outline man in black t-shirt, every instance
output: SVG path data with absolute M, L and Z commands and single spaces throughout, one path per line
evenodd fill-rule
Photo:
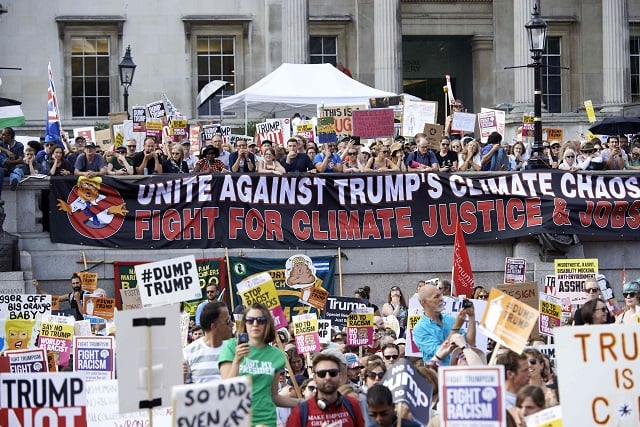
M 144 142 L 143 151 L 136 153 L 133 159 L 133 166 L 136 175 L 155 174 L 159 174 L 163 173 L 162 165 L 156 153 L 156 145 L 155 139 L 151 137 L 147 137 Z

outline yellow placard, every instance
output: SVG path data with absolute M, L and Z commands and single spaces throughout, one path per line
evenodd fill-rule
M 157 131 L 161 131 L 162 129 L 162 122 L 160 119 L 156 119 L 148 118 L 146 122 L 146 129 L 148 130 Z
M 596 121 L 595 111 L 594 110 L 593 105 L 591 100 L 587 100 L 583 102 L 585 103 L 584 104 L 588 119 L 589 122 L 592 123 Z
M 273 280 L 268 281 L 260 284 L 240 294 L 244 305 L 248 306 L 254 303 L 259 303 L 263 304 L 270 309 L 280 306 L 278 295 Z

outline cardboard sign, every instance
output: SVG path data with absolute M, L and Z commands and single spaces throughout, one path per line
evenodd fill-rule
M 301 294 L 299 301 L 304 304 L 317 308 L 319 310 L 323 310 L 325 306 L 328 295 L 328 291 L 324 288 L 315 286 L 310 286 L 312 287 L 303 288 Z
M 38 347 L 42 348 L 46 351 L 50 351 L 58 353 L 59 357 L 58 364 L 64 366 L 68 365 L 73 336 L 75 318 L 71 317 L 51 315 L 42 316 L 38 341 Z
M 584 291 L 584 283 L 588 277 L 596 277 L 598 270 L 598 259 L 554 259 L 554 270 L 556 278 L 555 284 L 556 292 L 555 296 L 562 298 L 567 297 L 571 299 L 572 304 L 583 304 L 588 301 L 588 297 Z
M 118 311 L 115 316 L 116 330 L 116 367 L 117 371 L 119 412 L 133 412 L 151 404 L 150 400 L 160 406 L 169 406 L 171 401 L 171 387 L 183 383 L 182 363 L 183 359 L 179 325 L 179 305 L 175 304 L 170 306 L 153 307 L 140 310 Z
M 442 400 L 442 409 L 439 423 L 443 427 L 481 425 L 485 427 L 506 427 L 504 371 L 504 365 L 473 367 L 443 366 L 438 369 L 439 396 Z
M 374 332 L 373 323 L 373 308 L 368 307 L 363 309 L 359 309 L 352 313 L 347 317 L 346 338 L 347 338 L 346 343 L 349 346 L 358 346 L 369 345 L 373 343 L 373 336 Z
M 561 143 L 564 141 L 563 136 L 563 130 L 560 128 L 543 128 L 543 140 L 551 142 L 552 141 L 556 141 Z
M 538 289 L 537 282 L 525 282 L 520 284 L 504 284 L 495 286 L 497 289 L 518 300 L 537 310 L 538 306 Z
M 85 381 L 105 380 L 114 378 L 115 368 L 115 355 L 113 343 L 113 337 L 74 337 L 74 371 L 79 372 L 85 372 Z
M 497 132 L 504 136 L 505 135 L 506 119 L 506 115 L 505 111 L 486 108 L 482 106 L 481 113 L 493 113 L 495 116 L 497 128 Z
M 563 427 L 562 410 L 562 406 L 558 405 L 543 410 L 534 414 L 530 415 L 525 418 L 526 427 Z M 569 425 L 568 421 L 565 425 Z
M 526 259 L 522 258 L 516 258 L 506 257 L 505 262 L 505 266 L 504 283 L 520 283 L 525 282 L 526 264 Z
M 44 373 L 48 372 L 47 357 L 45 351 L 39 347 L 35 349 L 15 350 L 6 351 L 5 354 L 8 358 L 9 362 L 9 373 Z
M 443 136 L 444 130 L 444 126 L 437 124 L 424 124 L 423 132 L 426 136 L 427 141 L 430 149 L 435 150 L 439 148 L 439 145 Z
M 86 395 L 83 375 L 71 372 L 59 372 L 61 373 L 37 374 L 0 374 L 0 426 L 65 426 L 86 427 Z
M 476 123 L 476 113 L 454 112 L 453 117 L 451 129 L 466 132 L 474 132 Z
M 132 110 L 133 132 L 146 132 L 146 118 L 147 120 L 146 112 L 146 108 L 143 106 L 132 106 Z
M 487 306 L 479 326 L 480 331 L 490 338 L 504 346 L 509 348 L 517 353 L 521 353 L 528 341 L 529 336 L 535 325 L 539 314 L 537 310 L 514 298 L 502 292 L 496 288 L 492 288 L 487 302 Z
M 416 372 L 411 363 L 405 359 L 400 359 L 389 368 L 382 380 L 382 384 L 391 390 L 394 405 L 400 402 L 405 403 L 410 409 L 413 419 L 419 422 L 423 425 L 428 425 L 432 403 L 432 385 L 423 376 Z
M 556 328 L 554 332 L 558 370 L 562 378 L 559 382 L 559 398 L 562 403 L 563 417 L 570 426 L 637 426 L 640 419 L 640 403 L 638 392 L 640 357 L 638 350 L 638 325 L 608 324 Z M 585 386 L 585 378 L 597 379 L 597 387 Z
M 264 304 L 270 311 L 273 317 L 275 329 L 279 329 L 287 326 L 287 321 L 284 312 L 280 303 L 273 279 L 269 273 L 265 272 L 248 277 L 237 285 L 238 292 L 242 299 L 244 305 L 248 306 L 256 302 Z
M 51 310 L 51 295 L 19 294 L 0 294 L 0 318 L 11 319 L 18 319 L 31 320 L 36 319 L 37 314 L 50 314 Z
M 151 263 L 141 264 L 134 267 L 142 304 L 146 307 L 164 305 L 200 298 L 201 293 L 195 257 L 191 255 Z
M 294 135 L 299 135 L 311 141 L 315 141 L 315 129 L 314 125 L 312 121 L 308 121 L 304 120 L 294 125 Z
M 482 113 L 477 114 L 479 127 L 481 135 L 481 139 L 482 143 L 486 143 L 489 135 L 493 132 L 497 132 L 498 128 L 497 123 L 496 116 L 494 111 L 490 111 Z
M 162 100 L 147 104 L 147 108 L 150 118 L 164 120 L 166 119 L 167 114 L 165 106 Z
M 336 130 L 335 121 L 334 117 L 319 117 L 318 120 L 317 131 L 319 144 L 325 144 L 331 142 L 337 142 L 338 140 Z
M 251 427 L 251 386 L 250 379 L 245 375 L 232 378 L 204 383 L 175 386 L 172 391 L 173 413 L 176 426 L 194 426 L 198 425 L 219 426 Z
M 539 330 L 540 334 L 549 336 L 553 335 L 553 329 L 561 325 L 562 310 L 559 299 L 551 295 L 545 294 L 540 295 L 539 308 L 540 315 L 539 322 Z
M 283 124 L 278 120 L 274 120 L 256 124 L 256 128 L 255 135 L 254 139 L 258 145 L 261 145 L 263 140 L 268 140 L 272 141 L 274 146 L 284 147 L 286 142 L 283 131 Z
M 92 141 L 96 142 L 96 138 L 95 127 L 91 126 L 92 127 L 84 127 L 74 128 L 73 131 L 73 135 L 74 139 L 80 136 L 84 137 L 87 141 Z
M 89 316 L 95 316 L 100 317 L 106 319 L 112 319 L 114 314 L 115 304 L 115 299 L 113 298 L 90 296 L 92 295 L 87 295 L 83 298 L 84 308 L 84 313 Z
M 340 140 L 346 136 L 353 136 L 353 126 L 352 115 L 353 111 L 362 110 L 366 109 L 366 105 L 347 105 L 343 106 L 324 106 L 320 109 L 319 118 L 332 117 L 334 118 L 335 131 L 337 135 L 337 140 Z
M 82 290 L 89 292 L 93 292 L 97 288 L 98 282 L 98 273 L 89 272 L 83 271 L 85 272 L 75 272 L 81 279 L 82 285 Z
M 595 112 L 594 109 L 593 104 L 591 100 L 587 100 L 585 101 L 584 102 L 585 109 L 588 119 L 589 123 L 594 123 L 596 120 Z
M 133 310 L 142 308 L 142 304 L 140 296 L 140 289 L 136 287 L 137 288 L 124 289 L 120 289 L 122 308 L 124 310 Z
M 331 340 L 331 320 L 321 319 L 318 322 L 318 333 L 319 339 L 321 344 L 328 344 Z
M 367 307 L 366 301 L 361 299 L 348 297 L 336 296 L 332 295 L 327 298 L 327 302 L 325 307 L 324 318 L 331 320 L 333 325 L 342 328 L 346 327 L 347 323 L 347 318 L 349 314 L 354 312 L 359 309 L 363 309 Z
M 321 350 L 318 329 L 318 321 L 316 315 L 312 313 L 292 317 L 293 322 L 292 323 L 294 334 L 296 349 L 299 354 L 304 354 L 317 352 Z
M 401 135 L 408 137 L 413 137 L 414 135 L 423 131 L 425 124 L 436 124 L 438 102 L 433 101 L 417 101 L 406 99 L 404 101 L 404 105 Z
M 522 137 L 524 138 L 529 137 L 534 137 L 535 127 L 535 116 L 523 115 L 522 133 Z
M 163 124 L 161 119 L 151 118 L 153 117 L 147 117 L 146 123 L 145 128 L 146 126 L 146 137 L 153 137 L 157 138 L 161 136 Z
M 353 134 L 362 138 L 390 137 L 394 135 L 394 111 L 387 108 L 379 108 L 381 109 L 363 110 L 352 111 L 353 129 Z

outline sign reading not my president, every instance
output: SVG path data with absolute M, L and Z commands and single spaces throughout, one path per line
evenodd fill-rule
M 195 257 L 191 255 L 151 263 L 136 265 L 135 270 L 136 278 L 140 292 L 140 296 L 143 307 L 159 306 L 199 298 L 201 294 Z

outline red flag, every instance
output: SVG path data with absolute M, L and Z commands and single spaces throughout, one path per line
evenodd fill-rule
M 453 254 L 452 269 L 452 287 L 453 295 L 471 297 L 475 285 L 471 266 L 462 230 L 459 221 L 456 223 L 456 229 Z

